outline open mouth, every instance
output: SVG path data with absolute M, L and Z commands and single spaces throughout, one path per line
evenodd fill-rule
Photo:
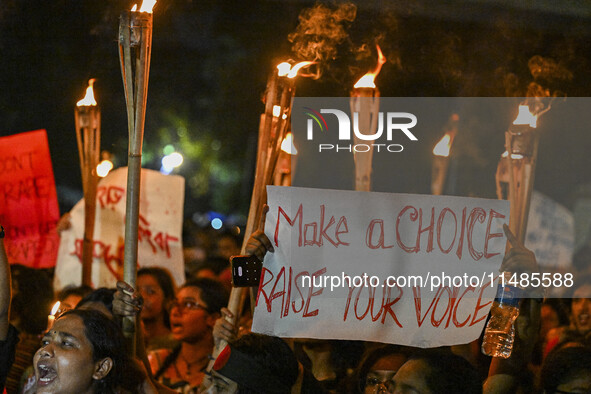
M 48 366 L 44 364 L 38 364 L 37 368 L 38 370 L 38 377 L 37 384 L 41 386 L 45 386 L 49 384 L 54 380 L 57 378 L 57 374 L 55 370 L 51 367 Z
M 578 317 L 579 325 L 584 326 L 591 324 L 591 322 L 590 315 L 585 313 L 584 314 L 580 314 Z

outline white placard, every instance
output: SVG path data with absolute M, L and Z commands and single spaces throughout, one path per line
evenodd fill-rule
M 574 251 L 575 237 L 575 226 L 573 214 L 568 209 L 542 194 L 538 192 L 533 191 L 528 220 L 527 234 L 525 242 L 525 246 L 534 251 L 537 260 L 540 265 L 546 267 L 558 267 L 565 268 L 570 267 Z
M 508 201 L 442 196 L 378 193 L 283 187 L 268 187 L 268 204 L 270 208 L 266 217 L 265 232 L 274 245 L 275 252 L 266 254 L 252 328 L 254 332 L 287 337 L 364 340 L 427 347 L 468 343 L 480 335 L 496 291 L 496 282 L 506 242 L 501 226 L 510 218 Z
M 184 188 L 184 178 L 176 175 L 164 175 L 154 170 L 142 169 L 140 191 L 140 213 L 138 237 L 138 263 L 140 267 L 151 266 L 161 266 L 169 270 L 178 285 L 184 282 L 184 268 L 182 248 L 182 231 Z M 123 265 L 127 172 L 127 167 L 115 169 L 99 182 L 97 194 L 92 273 L 92 287 L 113 287 L 123 276 Z M 72 284 L 77 285 L 81 284 L 82 264 L 81 266 L 82 244 L 84 232 L 84 201 L 80 200 L 71 211 L 71 228 L 62 232 L 55 273 L 54 288 L 59 289 Z

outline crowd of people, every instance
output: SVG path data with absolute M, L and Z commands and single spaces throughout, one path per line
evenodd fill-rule
M 118 282 L 116 288 L 67 287 L 54 295 L 50 279 L 44 273 L 17 265 L 9 266 L 0 237 L 0 390 L 10 393 L 374 393 L 591 393 L 591 278 L 581 274 L 568 298 L 547 298 L 537 294 L 522 300 L 520 315 L 515 323 L 516 337 L 512 356 L 506 359 L 482 356 L 479 342 L 448 347 L 421 349 L 406 346 L 358 341 L 278 338 L 250 332 L 251 309 L 247 306 L 243 315 L 236 316 L 226 308 L 231 287 L 228 257 L 240 253 L 241 240 L 229 233 L 216 240 L 185 240 L 186 282 L 178 287 L 165 267 L 148 267 L 138 270 L 135 288 L 124 282 Z M 505 230 L 512 247 L 506 254 L 502 268 L 518 272 L 536 270 L 535 256 Z M 248 239 L 245 253 L 261 257 L 274 251 L 267 237 L 259 229 Z M 122 320 L 135 321 L 135 343 L 131 343 L 122 327 Z M 61 303 L 54 322 L 48 322 L 49 309 L 57 299 Z M 216 347 L 220 354 L 213 358 Z

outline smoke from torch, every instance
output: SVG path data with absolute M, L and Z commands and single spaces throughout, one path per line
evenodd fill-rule
M 295 31 L 288 35 L 288 39 L 292 44 L 292 50 L 295 54 L 297 58 L 314 60 L 322 66 L 326 67 L 327 62 L 336 58 L 338 50 L 338 46 L 344 43 L 349 37 L 346 29 L 348 24 L 355 20 L 357 9 L 355 5 L 351 3 L 339 4 L 336 9 L 332 9 L 322 4 L 318 4 L 311 8 L 303 10 L 299 16 L 299 24 Z M 320 77 L 320 69 L 319 72 L 316 78 Z

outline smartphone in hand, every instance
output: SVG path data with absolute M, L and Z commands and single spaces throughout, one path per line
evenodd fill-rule
M 232 285 L 235 287 L 258 287 L 259 285 L 262 268 L 262 263 L 255 255 L 239 255 L 230 257 L 231 268 L 232 272 Z

